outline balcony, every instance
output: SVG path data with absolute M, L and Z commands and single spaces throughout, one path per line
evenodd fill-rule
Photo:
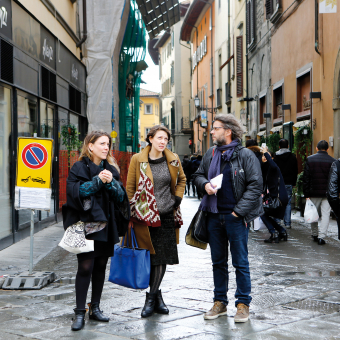
M 190 121 L 189 117 L 182 117 L 181 120 L 181 132 L 187 134 L 191 134 L 193 130 L 193 123 L 194 122 Z

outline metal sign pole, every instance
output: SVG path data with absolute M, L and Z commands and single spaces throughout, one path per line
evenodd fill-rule
M 32 275 L 33 269 L 33 252 L 34 234 L 34 213 L 35 215 L 33 208 L 31 211 L 31 219 L 30 236 L 30 257 L 29 270 L 29 274 Z

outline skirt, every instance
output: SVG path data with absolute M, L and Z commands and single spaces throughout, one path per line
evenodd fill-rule
M 161 222 L 161 226 L 157 227 L 149 227 L 150 234 L 152 243 L 155 250 L 155 254 L 150 254 L 151 260 L 151 264 L 152 266 L 167 264 L 171 265 L 179 263 L 177 247 L 176 235 L 176 231 L 174 219 L 173 210 L 172 212 L 160 215 Z
M 104 256 L 108 257 L 112 257 L 114 253 L 114 247 L 109 242 L 95 241 L 94 242 L 94 251 L 83 253 L 77 254 L 78 261 L 80 262 L 84 260 L 93 259 L 97 257 L 101 257 Z

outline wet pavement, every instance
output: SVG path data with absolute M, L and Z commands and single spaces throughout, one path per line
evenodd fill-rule
M 70 327 L 75 302 L 74 279 L 77 265 L 76 256 L 68 253 L 59 247 L 54 247 L 48 255 L 39 259 L 34 270 L 41 271 L 54 271 L 58 277 L 57 281 L 41 290 L 11 291 L 0 290 L 0 339 L 8 340 L 17 339 L 114 339 L 193 339 L 197 340 L 222 339 L 340 339 L 340 243 L 336 238 L 336 223 L 332 222 L 330 233 L 331 237 L 326 238 L 327 245 L 320 246 L 311 240 L 309 228 L 302 223 L 298 215 L 293 216 L 292 228 L 288 229 L 289 237 L 288 241 L 277 244 L 266 244 L 262 241 L 269 235 L 266 231 L 249 232 L 249 257 L 252 281 L 252 294 L 253 300 L 250 307 L 250 321 L 244 324 L 235 324 L 233 317 L 236 311 L 234 295 L 236 286 L 234 270 L 229 261 L 230 274 L 228 315 L 209 321 L 203 320 L 203 313 L 212 307 L 213 299 L 213 279 L 209 247 L 205 250 L 189 247 L 184 241 L 186 229 L 199 204 L 196 198 L 184 198 L 182 205 L 184 224 L 181 231 L 181 241 L 178 247 L 180 264 L 168 267 L 161 287 L 164 299 L 170 310 L 170 315 L 154 315 L 146 320 L 140 317 L 145 298 L 145 292 L 124 288 L 106 281 L 103 293 L 101 307 L 110 318 L 110 323 L 100 323 L 86 319 L 86 326 L 81 332 L 71 332 Z M 0 254 L 2 263 L 3 250 Z

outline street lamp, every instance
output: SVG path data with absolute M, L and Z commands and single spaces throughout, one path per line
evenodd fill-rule
M 196 109 L 197 108 L 201 107 L 200 106 L 200 101 L 198 96 L 196 95 L 194 99 Z

